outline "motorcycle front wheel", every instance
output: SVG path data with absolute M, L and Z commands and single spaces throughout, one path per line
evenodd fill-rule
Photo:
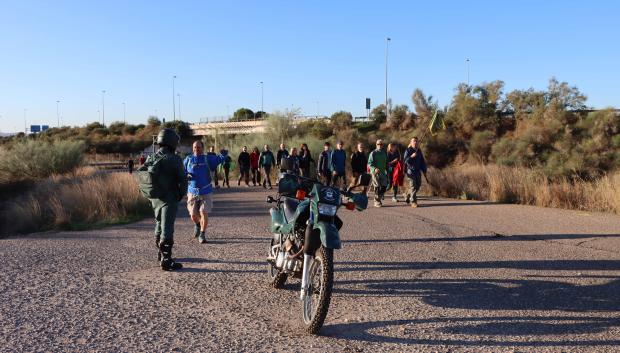
M 277 269 L 272 263 L 267 263 L 267 273 L 270 286 L 274 288 L 278 289 L 282 288 L 285 283 L 287 279 L 287 274 Z M 274 245 L 276 245 L 274 239 L 272 239 L 269 250 L 269 254 L 271 258 L 275 259 L 278 255 L 276 251 L 274 251 Z
M 333 284 L 333 249 L 326 249 L 322 245 L 316 253 L 310 269 L 309 290 L 305 298 L 302 303 L 303 316 L 303 320 L 305 331 L 311 334 L 316 334 L 321 328 L 327 315 L 332 294 Z

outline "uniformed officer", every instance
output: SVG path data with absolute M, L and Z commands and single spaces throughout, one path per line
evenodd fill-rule
M 172 129 L 163 129 L 158 133 L 157 142 L 159 149 L 154 156 L 148 158 L 158 158 L 157 153 L 162 158 L 160 172 L 158 176 L 159 183 L 164 191 L 164 196 L 157 199 L 150 199 L 154 211 L 155 219 L 155 238 L 159 251 L 159 258 L 162 270 L 168 271 L 177 270 L 182 268 L 182 264 L 175 262 L 172 258 L 172 254 L 174 226 L 179 202 L 186 193 L 188 184 L 181 158 L 175 154 L 175 150 L 179 143 L 180 138 L 176 132 Z

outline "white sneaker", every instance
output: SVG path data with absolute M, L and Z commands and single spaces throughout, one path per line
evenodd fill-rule
M 396 197 L 392 197 L 392 201 L 394 202 L 398 202 L 398 199 Z

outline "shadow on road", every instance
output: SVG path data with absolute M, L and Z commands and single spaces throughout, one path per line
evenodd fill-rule
M 411 344 L 471 346 L 518 346 L 523 347 L 554 346 L 558 347 L 567 346 L 620 346 L 620 340 L 561 340 L 555 341 L 543 339 L 546 335 L 569 334 L 582 334 L 602 332 L 610 328 L 620 326 L 620 320 L 612 318 L 559 316 L 553 317 L 509 317 L 437 318 L 414 320 L 400 320 L 365 322 L 330 325 L 323 327 L 323 334 L 345 340 L 380 343 Z M 439 331 L 448 334 L 479 335 L 486 336 L 484 340 L 473 338 L 469 340 L 453 338 L 441 339 L 434 339 L 420 338 L 420 331 L 418 326 L 444 326 Z M 494 340 L 488 336 L 522 336 L 529 339 L 523 341 L 511 340 Z M 399 330 L 394 334 L 381 334 L 376 331 Z M 536 339 L 530 339 L 533 335 Z
M 552 240 L 565 240 L 578 239 L 601 238 L 620 238 L 620 234 L 525 234 L 523 235 L 512 235 L 508 236 L 496 235 L 489 235 L 442 237 L 407 238 L 381 239 L 361 239 L 343 240 L 344 243 L 423 243 L 427 242 L 460 241 L 529 241 Z

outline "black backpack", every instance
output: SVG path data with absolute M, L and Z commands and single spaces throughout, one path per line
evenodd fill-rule
M 148 158 L 146 162 L 136 171 L 138 177 L 139 189 L 142 195 L 147 198 L 152 199 L 161 198 L 165 196 L 166 190 L 161 184 L 162 163 L 161 162 L 166 155 L 162 152 L 158 152 Z

